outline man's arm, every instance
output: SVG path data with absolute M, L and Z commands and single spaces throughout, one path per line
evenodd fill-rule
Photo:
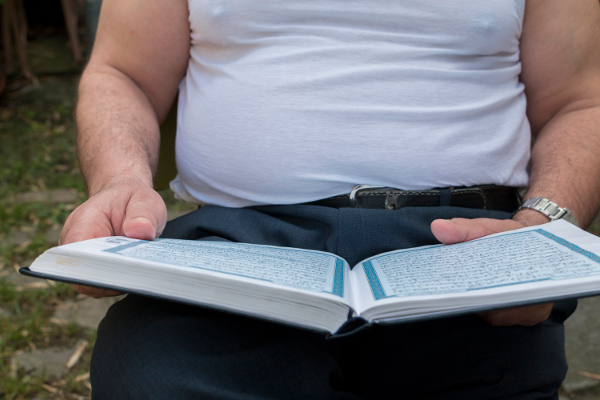
M 521 41 L 522 80 L 525 86 L 528 103 L 527 113 L 535 139 L 532 151 L 530 185 L 524 198 L 545 197 L 572 211 L 582 227 L 588 226 L 600 206 L 600 3 L 596 0 L 527 0 L 524 25 Z M 499 221 L 487 219 L 436 221 L 432 224 L 432 231 L 442 243 L 462 242 L 490 234 L 548 222 L 548 218 L 534 210 L 522 210 L 514 216 L 513 220 Z M 487 313 L 482 316 L 494 325 L 533 325 L 546 319 L 550 313 L 552 305 L 548 304 Z
M 528 103 L 528 115 L 536 139 L 532 150 L 531 182 L 525 198 L 537 196 L 548 198 L 573 212 L 581 226 L 587 227 L 595 215 L 600 204 L 600 2 L 593 0 L 536 0 L 528 1 L 526 17 L 531 19 L 525 24 L 521 45 L 522 80 L 525 84 Z M 526 221 L 527 215 L 536 211 L 520 211 L 514 219 Z
M 96 39 L 90 61 L 81 78 L 77 110 L 78 144 L 79 161 L 87 184 L 89 199 L 69 216 L 61 233 L 61 244 L 103 236 L 122 235 L 144 239 L 152 239 L 162 231 L 166 222 L 166 209 L 161 197 L 152 189 L 152 178 L 157 166 L 160 137 L 159 124 L 165 117 L 177 92 L 178 85 L 186 70 L 189 56 L 190 37 L 187 4 L 186 0 L 104 0 Z M 78 291 L 97 297 L 112 294 L 103 290 L 79 286 Z

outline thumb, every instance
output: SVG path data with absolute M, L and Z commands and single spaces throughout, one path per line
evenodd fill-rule
M 142 216 L 129 219 L 126 218 L 123 225 L 123 232 L 127 237 L 145 240 L 153 240 L 157 236 L 157 232 L 156 225 L 152 223 L 152 221 L 145 217 Z
M 166 223 L 166 209 L 162 199 L 159 203 L 145 200 L 139 201 L 132 199 L 127 207 L 123 223 L 123 232 L 125 236 L 138 239 L 147 240 L 152 240 L 160 235 Z
M 524 225 L 512 220 L 499 220 L 487 218 L 466 219 L 462 218 L 455 218 L 450 220 L 445 220 L 441 219 L 435 220 L 431 223 L 431 229 L 433 234 L 441 243 L 448 244 L 452 244 L 471 240 L 492 234 L 524 227 Z
M 463 224 L 457 223 L 453 220 L 438 219 L 431 222 L 431 230 L 434 235 L 441 243 L 446 244 L 450 244 L 462 242 L 466 240 L 468 236 L 468 230 Z

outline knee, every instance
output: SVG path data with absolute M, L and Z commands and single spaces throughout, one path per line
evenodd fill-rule
M 102 400 L 107 399 L 113 400 L 124 399 L 151 399 L 161 392 L 164 381 L 161 377 L 161 363 L 154 350 L 160 350 L 160 341 L 164 339 L 156 336 L 161 332 L 153 328 L 159 321 L 160 312 L 144 307 L 144 301 L 128 297 L 112 306 L 98 327 L 98 334 L 91 361 L 90 377 L 94 399 Z

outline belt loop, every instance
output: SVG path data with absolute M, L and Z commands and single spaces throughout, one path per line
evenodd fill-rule
M 450 206 L 451 204 L 452 190 L 449 188 L 441 188 L 440 191 L 440 201 L 439 206 Z

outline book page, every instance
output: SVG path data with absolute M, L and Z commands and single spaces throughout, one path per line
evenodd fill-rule
M 370 299 L 376 301 L 394 297 L 425 296 L 476 291 L 542 281 L 555 281 L 600 275 L 600 257 L 596 254 L 580 247 L 542 228 L 511 232 L 453 245 L 444 245 L 423 247 L 388 253 L 370 258 L 360 264 L 360 275 L 366 277 Z M 368 291 L 363 288 L 363 296 Z
M 104 237 L 55 247 L 46 251 L 31 264 L 28 271 L 39 277 L 114 289 L 139 295 L 145 295 L 210 307 L 297 325 L 333 332 L 346 321 L 351 308 L 349 299 L 351 295 L 348 263 L 336 255 L 324 252 L 281 247 L 225 242 L 160 239 L 148 241 L 118 237 Z
M 240 243 L 199 241 L 168 239 L 159 239 L 154 241 L 129 241 L 125 244 L 108 248 L 102 251 L 137 259 L 216 272 L 264 281 L 293 288 L 331 294 L 340 297 L 344 297 L 344 287 L 345 263 L 343 259 L 328 253 L 298 249 L 244 244 Z M 115 240 L 115 237 L 103 240 Z

